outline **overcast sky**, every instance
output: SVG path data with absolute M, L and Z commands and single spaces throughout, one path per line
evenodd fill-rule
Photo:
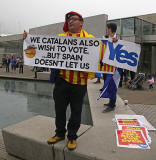
M 28 30 L 31 28 L 51 24 L 60 22 L 64 21 L 64 16 L 67 12 L 72 11 L 77 11 L 85 17 L 92 16 L 100 14 L 107 14 L 109 19 L 114 19 L 141 15 L 153 13 L 156 13 L 156 0 L 76 0 L 21 0 L 0 0 L 0 34 L 11 34 L 22 33 L 24 29 Z

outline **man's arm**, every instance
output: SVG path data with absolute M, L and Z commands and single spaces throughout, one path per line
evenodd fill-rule
M 27 33 L 24 29 L 23 37 L 23 41 L 24 40 L 27 38 L 28 32 Z

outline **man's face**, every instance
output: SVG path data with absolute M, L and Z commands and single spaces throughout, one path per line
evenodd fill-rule
M 112 33 L 111 29 L 107 27 L 106 30 L 106 35 L 110 36 Z
M 73 15 L 73 16 L 69 18 L 67 22 L 68 24 L 68 28 L 69 32 L 76 33 L 80 32 L 83 24 L 83 21 L 80 21 L 80 20 L 79 16 L 75 15 Z

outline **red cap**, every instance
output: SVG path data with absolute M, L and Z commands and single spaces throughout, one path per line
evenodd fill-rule
M 75 15 L 77 15 L 81 18 L 79 19 L 82 19 L 83 22 L 83 18 L 82 15 L 76 12 L 70 11 L 72 12 L 67 13 L 65 16 L 65 22 L 63 27 L 63 31 L 66 32 L 68 31 L 68 27 L 67 20 L 71 17 Z

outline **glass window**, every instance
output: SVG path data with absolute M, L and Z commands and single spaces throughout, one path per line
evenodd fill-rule
M 156 35 L 156 24 L 153 24 L 152 27 L 152 34 Z
M 152 35 L 152 23 L 144 21 L 143 22 L 143 34 L 146 35 Z
M 147 73 L 151 71 L 151 62 L 152 50 L 152 46 L 148 45 L 144 45 L 143 47 L 142 45 L 142 56 L 140 57 L 142 62 L 141 69 L 142 71 Z
M 142 30 L 141 19 L 135 18 L 135 35 L 140 36 L 141 36 L 142 32 Z
M 122 19 L 122 34 L 125 35 L 134 35 L 134 18 L 125 18 L 127 19 Z

